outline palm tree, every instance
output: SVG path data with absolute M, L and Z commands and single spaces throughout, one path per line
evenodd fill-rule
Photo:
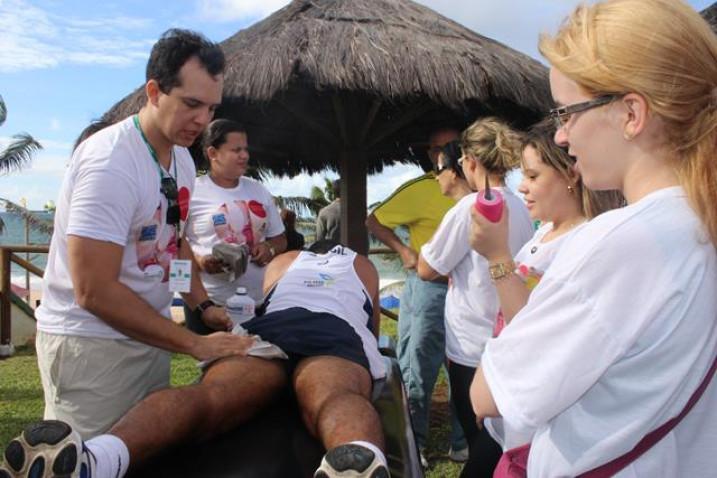
M 13 136 L 14 141 L 6 148 L 0 152 L 0 173 L 7 173 L 19 169 L 28 164 L 31 160 L 33 153 L 42 148 L 41 144 L 26 132 Z M 0 201 L 5 202 L 6 206 L 6 210 L 10 211 L 14 207 L 17 212 L 27 218 L 33 215 L 24 208 L 7 200 L 0 198 Z M 7 108 L 1 95 L 0 97 L 0 127 L 5 123 L 7 116 Z M 0 217 L 0 235 L 4 230 L 5 224 Z M 29 224 L 33 225 L 33 221 L 28 220 Z
M 26 133 L 21 133 L 13 136 L 13 142 L 6 148 L 0 152 L 0 173 L 5 173 L 22 168 L 28 164 L 31 160 L 33 153 L 42 148 L 41 144 L 34 139 L 33 137 Z M 4 123 L 7 117 L 7 109 L 1 95 L 0 97 L 0 127 Z
M 276 196 L 275 198 L 277 205 L 281 208 L 286 208 L 294 210 L 298 212 L 307 212 L 315 217 L 318 213 L 320 209 L 326 206 L 335 199 L 331 180 L 325 177 L 323 177 L 325 183 L 323 189 L 318 186 L 312 186 L 309 196 L 290 196 L 292 197 Z

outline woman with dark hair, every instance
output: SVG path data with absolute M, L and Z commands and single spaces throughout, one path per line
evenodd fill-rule
M 470 187 L 459 161 L 462 155 L 460 146 L 460 142 L 456 140 L 448 143 L 441 148 L 436 161 L 435 176 L 439 184 L 442 194 L 456 201 L 473 192 Z
M 202 311 L 215 304 L 224 305 L 240 286 L 246 288 L 249 296 L 258 303 L 263 299 L 262 286 L 265 265 L 275 256 L 286 249 L 284 227 L 271 194 L 260 182 L 244 176 L 249 164 L 249 155 L 247 133 L 242 125 L 226 119 L 219 119 L 210 123 L 202 139 L 202 147 L 209 166 L 209 173 L 197 178 L 190 206 L 187 237 L 201 271 L 201 279 L 211 300 L 192 311 L 185 308 L 186 325 L 193 331 L 206 334 L 214 331 L 212 327 L 201 321 Z M 213 248 L 222 243 L 247 246 L 252 259 L 243 275 L 238 275 L 229 270 L 224 262 L 212 254 Z
M 280 210 L 280 215 L 285 228 L 285 234 L 287 242 L 286 251 L 294 250 L 303 250 L 305 243 L 305 239 L 303 235 L 296 230 L 296 214 L 292 210 L 284 208 Z

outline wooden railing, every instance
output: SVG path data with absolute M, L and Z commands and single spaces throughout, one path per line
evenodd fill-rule
M 0 247 L 0 346 L 11 344 L 11 306 L 14 296 L 16 297 L 11 288 L 11 263 L 16 263 L 27 271 L 40 277 L 44 275 L 44 271 L 27 260 L 16 254 L 21 253 L 49 253 L 49 246 L 45 245 L 5 245 Z

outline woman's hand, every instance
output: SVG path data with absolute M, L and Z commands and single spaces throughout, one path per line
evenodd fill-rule
M 211 255 L 206 255 L 197 257 L 197 262 L 200 269 L 205 272 L 211 274 L 215 274 L 219 273 L 224 272 L 224 262 L 217 258 Z
M 269 242 L 265 241 L 258 244 L 254 245 L 251 251 L 252 261 L 256 263 L 261 266 L 268 264 L 273 258 L 275 254 L 273 246 Z
M 506 204 L 503 211 L 500 221 L 496 223 L 491 222 L 480 213 L 473 207 L 470 208 L 471 212 L 472 222 L 469 239 L 472 248 L 481 255 L 491 262 L 496 262 L 513 259 L 511 253 L 508 242 L 509 227 L 508 222 L 509 212 Z

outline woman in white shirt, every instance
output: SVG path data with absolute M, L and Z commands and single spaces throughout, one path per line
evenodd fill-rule
M 610 0 L 577 8 L 554 37 L 542 37 L 539 50 L 551 62 L 550 80 L 553 97 L 560 107 L 550 112 L 559 126 L 554 140 L 578 159 L 576 165 L 587 187 L 599 190 L 618 188 L 624 195 L 628 206 L 604 213 L 578 229 L 568 238 L 526 303 L 498 338 L 489 341 L 471 388 L 472 403 L 477 417 L 501 416 L 516 429 L 536 428 L 527 462 L 528 477 L 577 476 L 625 455 L 652 431 L 679 415 L 701 382 L 710 377 L 717 350 L 717 251 L 717 37 L 701 16 L 681 0 Z M 618 477 L 713 476 L 717 465 L 717 385 L 712 381 L 692 410 L 667 435 L 619 471 Z M 491 264 L 502 264 L 512 258 L 487 255 Z M 477 227 L 489 227 L 481 216 L 472 214 Z
M 473 193 L 462 198 L 447 212 L 430 241 L 422 247 L 417 268 L 419 278 L 430 281 L 442 274 L 450 278 L 445 308 L 446 334 L 446 354 L 449 364 L 451 395 L 469 447 L 469 457 L 460 476 L 467 477 L 492 476 L 493 467 L 500 456 L 501 449 L 484 429 L 478 429 L 469 398 L 469 387 L 476 368 L 480 363 L 485 343 L 491 336 L 498 307 L 498 298 L 489 277 L 487 260 L 471 249 L 468 239 L 470 224 L 469 210 L 473 208 L 477 195 Z M 483 118 L 468 127 L 461 137 L 462 157 L 460 161 L 463 172 L 472 190 L 482 188 L 487 176 L 492 187 L 500 190 L 511 213 L 509 241 L 512 253 L 516 253 L 533 234 L 532 224 L 523 202 L 505 186 L 505 175 L 520 163 L 520 146 L 518 134 L 497 118 Z
M 239 286 L 245 287 L 248 293 L 258 304 L 262 299 L 262 285 L 265 266 L 275 256 L 285 250 L 286 244 L 283 224 L 271 194 L 260 182 L 244 176 L 249 166 L 248 134 L 241 124 L 225 119 L 218 119 L 209 124 L 202 139 L 203 150 L 209 165 L 208 174 L 197 178 L 191 201 L 186 235 L 199 266 L 202 282 L 211 300 L 192 311 L 185 308 L 186 325 L 196 333 L 206 334 L 214 331 L 201 321 L 202 311 L 213 304 L 224 305 L 227 299 L 233 295 Z M 244 274 L 237 277 L 225 269 L 224 263 L 212 255 L 213 246 L 222 243 L 247 245 L 252 257 Z
M 531 218 L 542 223 L 530 241 L 525 244 L 515 256 L 509 273 L 494 282 L 498 295 L 501 309 L 497 315 L 494 336 L 499 335 L 503 328 L 527 302 L 531 291 L 535 288 L 553 260 L 561 246 L 580 225 L 607 210 L 620 206 L 622 201 L 621 195 L 615 191 L 593 192 L 584 187 L 580 175 L 575 168 L 575 159 L 553 141 L 555 130 L 553 121 L 549 119 L 535 125 L 522 136 L 522 156 L 521 165 L 523 178 L 518 189 L 523 196 Z M 481 245 L 486 257 L 509 254 L 507 222 L 502 221 L 493 227 L 476 230 L 472 240 Z M 506 450 L 530 442 L 533 430 L 514 430 L 497 417 L 484 422 L 492 437 Z

